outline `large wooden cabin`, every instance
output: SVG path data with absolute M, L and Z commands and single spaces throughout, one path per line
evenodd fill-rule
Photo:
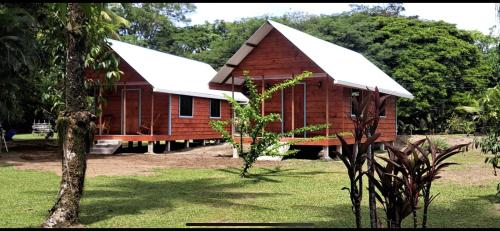
M 208 89 L 207 83 L 217 72 L 208 64 L 164 53 L 114 40 L 110 40 L 110 47 L 121 58 L 119 68 L 123 73 L 113 89 L 101 93 L 106 103 L 96 106 L 103 112 L 100 113 L 96 140 L 102 140 L 135 141 L 148 142 L 148 152 L 153 152 L 153 142 L 167 141 L 166 148 L 169 152 L 170 141 L 184 140 L 189 147 L 189 140 L 220 140 L 222 135 L 212 130 L 209 124 L 209 120 L 225 120 L 231 118 L 231 109 L 229 104 L 223 96 L 223 92 L 231 97 L 232 92 Z M 87 78 L 102 79 L 102 74 L 87 71 Z M 234 97 L 239 101 L 246 102 L 247 98 L 240 93 L 235 93 Z
M 265 129 L 277 132 L 285 132 L 311 124 L 323 124 L 328 123 L 331 127 L 322 131 L 301 134 L 287 139 L 293 139 L 298 137 L 309 137 L 317 135 L 329 135 L 339 132 L 346 132 L 353 131 L 353 125 L 351 119 L 351 98 L 360 95 L 366 95 L 366 88 L 373 90 L 376 86 L 381 93 L 390 94 L 385 107 L 385 113 L 380 120 L 377 132 L 382 133 L 378 141 L 395 141 L 397 131 L 396 120 L 396 97 L 413 98 L 413 95 L 360 54 L 317 38 L 284 25 L 269 20 L 254 33 L 226 63 L 209 83 L 210 89 L 241 89 L 243 82 L 243 71 L 247 70 L 260 90 L 268 88 L 274 84 L 290 78 L 305 71 L 309 71 L 314 74 L 310 77 L 305 79 L 301 84 L 277 93 L 270 99 L 262 103 L 261 109 L 265 114 L 272 113 L 277 113 L 281 115 L 281 122 L 275 122 Z M 329 146 L 340 145 L 339 139 L 334 138 L 318 141 L 300 143 L 304 145 L 324 146 L 325 158 L 329 158 Z M 353 143 L 353 139 L 348 137 L 347 141 Z

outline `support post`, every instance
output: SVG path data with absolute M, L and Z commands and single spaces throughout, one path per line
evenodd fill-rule
M 264 116 L 265 110 L 265 101 L 266 100 L 262 99 L 261 104 L 261 115 Z M 264 77 L 262 74 L 261 81 L 261 95 L 265 90 L 265 86 Z M 266 128 L 262 127 L 262 133 L 264 133 L 264 129 Z
M 233 118 L 231 125 L 231 137 L 233 137 L 235 132 L 235 122 L 234 124 L 235 117 L 235 113 L 234 108 L 235 107 L 231 106 L 232 114 L 232 120 Z M 234 100 L 234 76 L 231 76 L 231 87 L 232 97 Z
M 150 154 L 154 154 L 153 147 L 154 149 L 154 143 L 153 141 L 149 141 L 148 144 L 148 152 L 146 153 Z
M 320 158 L 324 160 L 331 160 L 330 156 L 329 155 L 329 146 L 327 145 L 328 146 L 323 146 L 323 148 L 321 152 L 321 156 Z
M 341 155 L 342 153 L 342 146 L 340 145 L 336 145 L 336 151 L 340 153 Z
M 328 144 L 329 140 L 329 118 L 329 91 L 328 87 L 329 83 L 328 79 L 329 77 L 327 76 L 325 81 L 326 101 L 325 111 L 326 116 L 325 120 L 328 126 L 326 129 L 327 145 L 328 146 L 323 147 L 324 156 L 322 157 L 326 160 L 331 160 L 330 156 L 329 155 L 329 148 Z
M 168 110 L 168 135 L 172 135 L 171 128 L 171 94 L 169 94 Z
M 382 142 L 381 142 L 379 147 L 380 149 L 380 150 L 384 151 L 385 149 L 385 144 Z
M 153 128 L 154 130 L 153 122 L 154 124 L 154 93 L 152 90 L 151 95 L 151 109 L 150 130 L 151 135 L 152 137 L 154 133 Z
M 237 149 L 236 148 L 232 148 L 232 154 L 233 158 L 239 158 Z
M 185 148 L 189 148 L 189 140 L 185 140 Z
M 170 141 L 166 141 L 166 145 L 165 152 L 170 152 L 171 148 L 171 142 Z
M 295 128 L 295 106 L 294 108 L 295 100 L 295 96 L 294 92 L 295 86 L 290 87 L 292 88 L 292 103 L 291 108 L 292 112 L 291 115 L 292 113 L 291 129 L 294 130 Z M 292 132 L 292 138 L 294 138 L 294 134 Z
M 126 82 L 124 82 L 123 104 L 123 122 L 122 120 L 123 124 L 123 135 L 127 134 L 126 133 L 126 100 L 127 102 L 126 97 L 126 92 L 127 94 L 126 86 Z
M 206 140 L 202 140 L 202 146 L 206 146 Z

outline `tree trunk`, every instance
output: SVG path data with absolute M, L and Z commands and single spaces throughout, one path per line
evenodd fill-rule
M 66 110 L 60 114 L 57 123 L 57 128 L 59 135 L 59 141 L 62 152 L 62 177 L 57 200 L 53 207 L 49 211 L 49 216 L 46 221 L 41 225 L 44 227 L 65 227 L 77 225 L 79 224 L 80 199 L 82 195 L 83 191 L 86 167 L 86 156 L 93 141 L 93 135 L 95 116 L 86 110 L 86 103 L 85 99 L 86 93 L 84 89 L 84 59 L 86 52 L 84 29 L 83 27 L 87 19 L 78 3 L 68 3 L 68 23 L 72 26 L 68 26 L 67 41 L 67 49 L 66 70 L 67 86 L 65 86 L 67 102 Z

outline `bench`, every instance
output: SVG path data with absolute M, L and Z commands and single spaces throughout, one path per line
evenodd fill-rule
M 42 123 L 38 122 L 34 122 L 32 126 L 32 134 L 45 135 L 52 133 L 53 133 L 52 125 L 50 123 L 46 123 L 45 121 Z

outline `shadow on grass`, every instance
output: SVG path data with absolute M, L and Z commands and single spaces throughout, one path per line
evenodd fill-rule
M 242 203 L 241 200 L 286 195 L 285 193 L 246 192 L 242 191 L 237 192 L 231 191 L 241 189 L 250 182 L 239 181 L 232 183 L 221 183 L 220 179 L 214 178 L 191 179 L 178 181 L 162 180 L 154 180 L 131 178 L 119 178 L 96 185 L 90 185 L 86 187 L 81 204 L 81 210 L 80 217 L 82 224 L 86 225 L 124 215 L 139 215 L 144 213 L 149 210 L 157 210 L 165 216 L 174 211 L 178 203 L 189 203 L 189 206 L 203 205 L 215 208 L 241 207 L 243 209 L 250 209 L 254 211 L 272 210 L 270 208 Z M 43 191 L 37 191 L 34 193 L 48 193 L 53 194 L 53 192 Z
M 429 228 L 489 228 L 500 227 L 500 212 L 491 210 L 496 200 L 495 195 L 487 195 L 458 200 L 449 204 L 444 205 L 443 202 L 439 203 L 439 197 L 431 204 L 428 214 L 428 220 L 427 224 Z M 315 227 L 355 227 L 355 217 L 351 210 L 351 204 L 342 204 L 334 207 L 330 207 L 303 205 L 298 205 L 293 207 L 303 211 L 307 214 L 316 214 L 317 217 L 329 217 L 327 219 L 312 221 L 307 221 L 315 224 Z M 367 200 L 363 200 L 362 213 L 362 228 L 370 228 Z M 402 228 L 413 228 L 413 219 L 411 215 L 403 219 Z M 377 213 L 383 224 L 382 227 L 386 227 L 385 213 L 380 207 Z M 418 228 L 421 228 L 422 216 L 422 209 L 417 210 L 418 224 Z M 345 195 L 346 202 L 349 196 Z
M 260 181 L 267 182 L 278 183 L 283 182 L 272 178 L 274 177 L 304 177 L 313 175 L 330 173 L 331 172 L 320 171 L 316 171 L 300 172 L 294 171 L 295 169 L 286 168 L 288 169 L 283 169 L 279 166 L 277 166 L 272 169 L 268 168 L 259 167 L 260 173 L 249 173 L 247 177 L 242 179 L 248 179 L 255 183 Z M 231 168 L 217 169 L 217 171 L 233 174 L 239 176 L 241 172 L 241 168 L 235 168 Z

